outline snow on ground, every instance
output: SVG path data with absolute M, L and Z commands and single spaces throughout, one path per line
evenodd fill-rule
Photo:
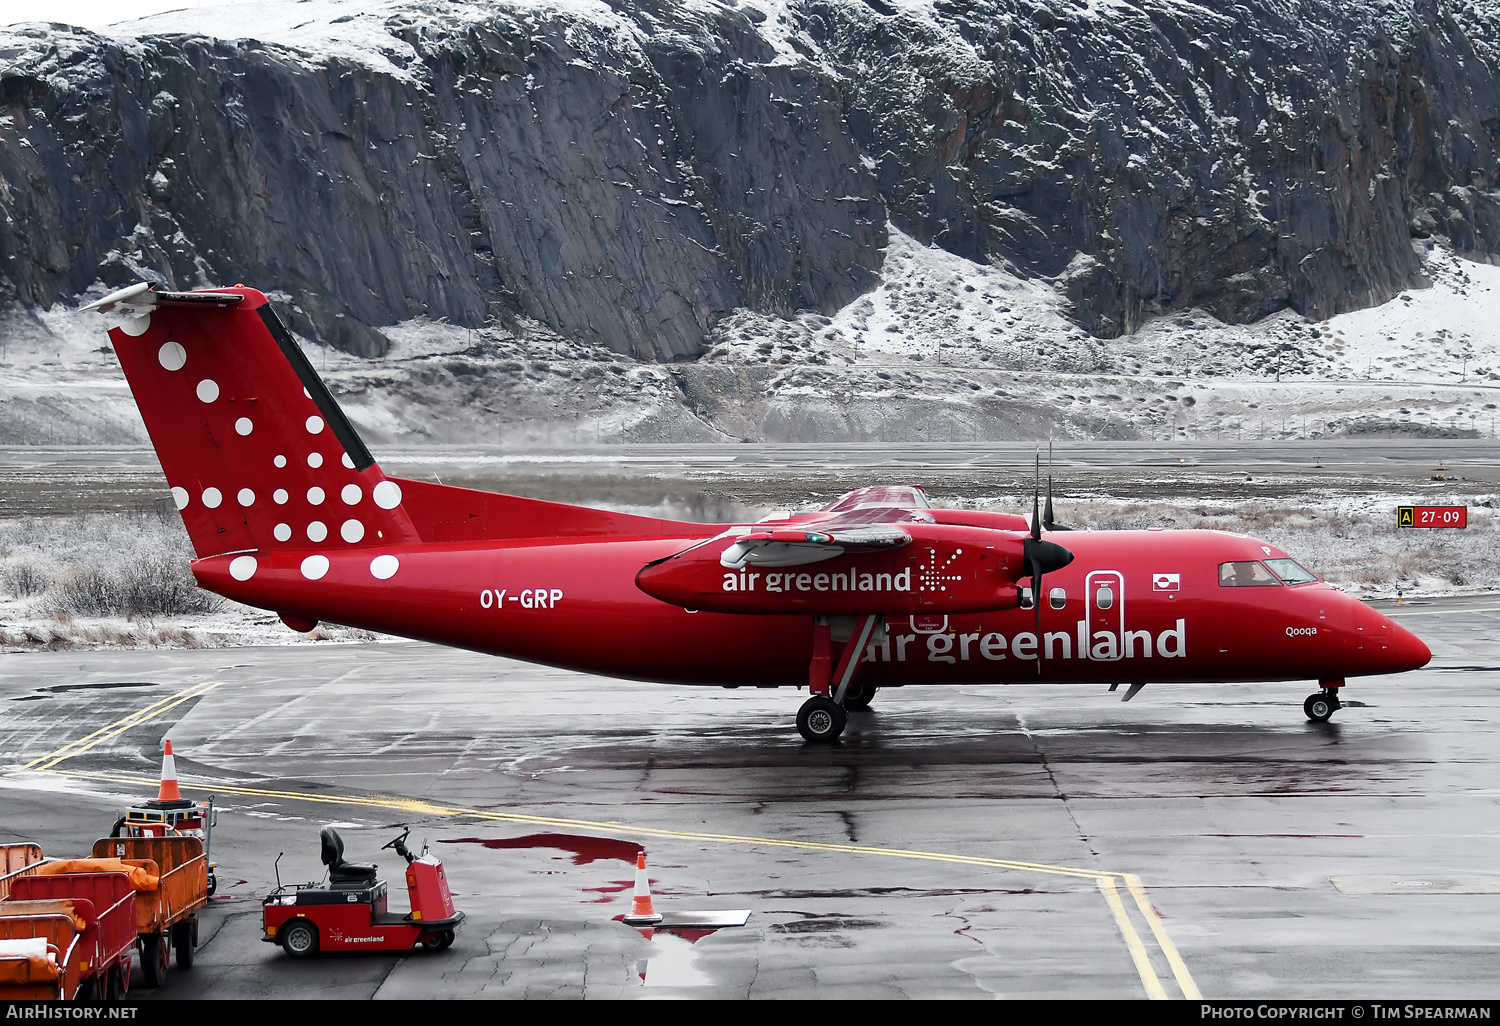
M 1401 432 L 1495 436 L 1500 373 L 1500 268 L 1459 258 L 1434 245 L 1426 254 L 1430 288 L 1408 290 L 1382 306 L 1313 323 L 1288 310 L 1248 325 L 1229 325 L 1198 309 L 1155 318 L 1135 334 L 1112 340 L 1093 339 L 1066 319 L 1066 301 L 1045 281 L 1029 280 L 919 244 L 893 228 L 882 283 L 831 318 L 809 313 L 788 322 L 742 310 L 719 324 L 712 337 L 708 360 L 844 369 L 843 377 L 857 382 L 870 367 L 881 381 L 896 381 L 895 367 L 905 371 L 895 388 L 867 382 L 871 400 L 917 389 L 999 396 L 1015 408 L 1051 408 L 1058 434 L 1086 437 L 1298 437 Z
M 1025 278 L 918 244 L 892 227 L 882 279 L 875 289 L 829 317 L 809 312 L 788 320 L 739 309 L 713 328 L 703 360 L 682 364 L 644 364 L 561 337 L 538 324 L 476 330 L 417 320 L 384 329 L 394 342 L 387 356 L 370 361 L 311 345 L 306 352 L 372 443 L 602 444 L 621 441 L 919 441 L 1036 438 L 1269 439 L 1401 434 L 1496 437 L 1500 422 L 1500 267 L 1468 261 L 1433 245 L 1425 254 L 1430 287 L 1409 290 L 1381 306 L 1313 323 L 1288 310 L 1249 325 L 1227 325 L 1198 309 L 1155 318 L 1133 335 L 1095 340 L 1068 320 L 1066 302 L 1048 281 Z M 104 335 L 105 319 L 60 308 L 33 314 L 13 307 L 0 313 L 0 442 L 144 444 L 145 434 Z

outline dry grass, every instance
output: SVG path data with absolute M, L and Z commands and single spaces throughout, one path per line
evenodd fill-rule
M 177 513 L 101 514 L 0 521 L 0 601 L 19 603 L 34 617 L 115 617 L 129 620 L 201 614 L 220 609 L 224 600 L 198 589 L 190 571 L 191 547 Z

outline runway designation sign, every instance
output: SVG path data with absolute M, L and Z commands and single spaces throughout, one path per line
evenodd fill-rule
M 1401 506 L 1397 510 L 1399 528 L 1465 528 L 1467 524 L 1467 506 Z

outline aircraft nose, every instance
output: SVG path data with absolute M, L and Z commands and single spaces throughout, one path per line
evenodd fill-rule
M 1415 635 L 1400 625 L 1382 617 L 1389 625 L 1387 631 L 1389 638 L 1387 656 L 1393 664 L 1392 672 L 1400 672 L 1417 669 L 1427 664 L 1433 658 L 1430 649 Z
M 1377 672 L 1395 673 L 1418 669 L 1431 661 L 1431 651 L 1418 637 L 1392 619 L 1360 602 L 1355 619 L 1364 643 L 1379 666 Z M 1378 638 L 1380 648 L 1372 652 L 1372 642 Z

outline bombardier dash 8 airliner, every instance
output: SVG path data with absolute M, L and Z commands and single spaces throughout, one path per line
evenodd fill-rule
M 1338 708 L 1346 677 L 1414 670 L 1431 659 L 1425 644 L 1388 618 L 1320 581 L 1287 553 L 1253 538 L 1215 531 L 1076 531 L 1061 535 L 1033 503 L 1032 517 L 931 508 L 920 486 L 859 488 L 821 510 L 753 524 L 705 525 L 630 515 L 385 476 L 263 295 L 250 287 L 167 293 L 141 283 L 86 306 L 120 318 L 110 335 L 196 552 L 192 570 L 201 588 L 277 613 L 291 629 L 310 632 L 321 620 L 613 677 L 711 686 L 809 687 L 796 724 L 807 741 L 832 741 L 881 688 L 925 684 L 1060 682 L 1126 685 L 1126 701 L 1148 682 L 1316 681 L 1303 709 L 1311 721 L 1326 721 Z

